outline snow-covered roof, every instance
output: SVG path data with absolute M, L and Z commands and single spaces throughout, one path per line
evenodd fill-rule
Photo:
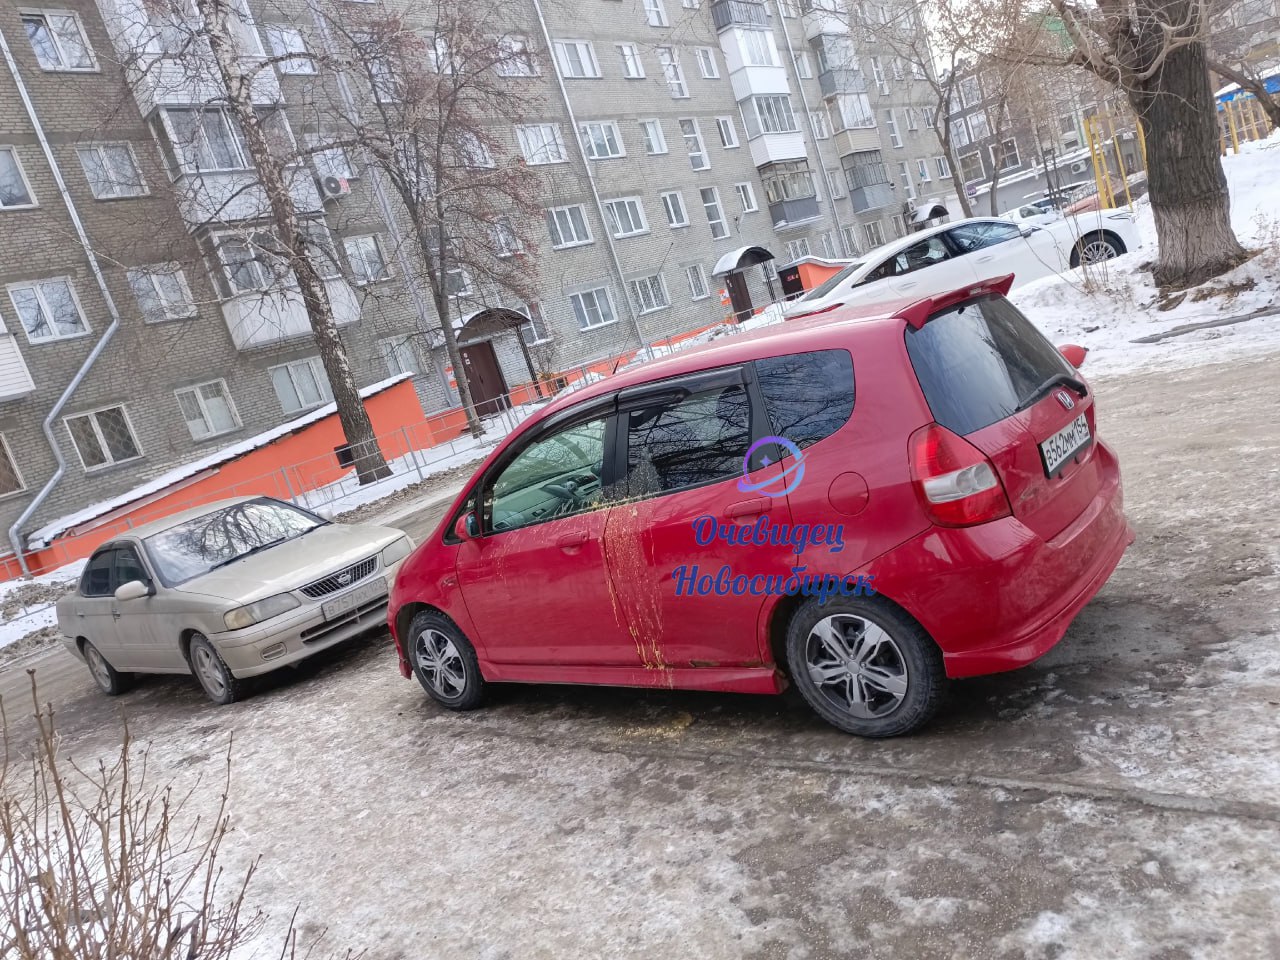
M 329 403 L 267 431 L 221 449 L 203 458 L 183 464 L 121 494 L 59 518 L 31 533 L 27 540 L 27 549 L 42 549 L 62 533 L 165 490 L 197 475 L 256 450 L 336 413 L 336 403 Z M 409 378 L 411 374 L 399 374 L 360 389 L 361 398 L 373 396 Z
M 712 276 L 717 277 L 733 271 L 737 269 L 742 258 L 751 251 L 761 251 L 749 265 L 757 264 L 773 258 L 772 254 L 766 249 L 757 245 L 749 245 L 733 250 L 719 258 L 712 271 Z

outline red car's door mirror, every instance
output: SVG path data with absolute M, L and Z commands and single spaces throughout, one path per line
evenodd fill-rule
M 474 512 L 468 512 L 459 516 L 455 522 L 453 531 L 456 538 L 460 540 L 464 540 L 474 539 L 478 534 L 478 521 Z
M 1079 369 L 1083 364 L 1089 349 L 1082 346 L 1071 344 L 1067 344 L 1058 346 L 1059 353 L 1074 367 Z

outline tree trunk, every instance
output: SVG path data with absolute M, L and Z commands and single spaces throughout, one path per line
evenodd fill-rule
M 485 429 L 475 407 L 457 339 L 451 320 L 451 306 L 447 292 L 441 287 L 435 293 L 436 306 L 437 312 L 441 319 L 441 328 L 450 362 L 453 368 L 459 398 L 471 435 L 477 439 L 483 436 Z M 442 275 L 441 285 L 448 279 Z
M 232 14 L 225 0 L 196 0 L 230 105 L 243 130 L 245 144 L 253 162 L 258 181 L 270 205 L 272 220 L 298 284 L 334 399 L 343 432 L 361 485 L 392 475 L 378 444 L 373 427 L 353 377 L 346 351 L 335 322 L 328 293 L 310 255 L 309 242 L 302 231 L 301 222 L 285 176 L 282 162 L 271 154 L 269 142 L 253 104 L 251 91 L 252 77 L 243 71 L 227 18 Z
M 952 184 L 965 219 L 975 216 L 962 179 L 960 166 L 954 152 L 950 135 L 950 120 L 939 118 L 939 124 L 945 125 L 946 132 L 937 136 L 950 170 Z
M 1231 227 L 1229 194 L 1220 159 L 1217 120 L 1204 43 L 1193 39 L 1169 51 L 1153 77 L 1133 83 L 1127 91 L 1132 108 L 1143 123 L 1148 150 L 1148 186 L 1160 250 L 1153 277 L 1159 286 L 1181 288 L 1197 285 L 1238 265 L 1246 256 Z M 1164 21 L 1177 23 L 1192 14 L 1192 0 L 1145 0 L 1139 3 L 1140 20 L 1153 35 L 1141 38 L 1148 49 L 1162 42 L 1157 12 Z

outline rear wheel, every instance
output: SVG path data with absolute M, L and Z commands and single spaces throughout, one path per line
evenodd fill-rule
M 217 650 L 205 636 L 197 633 L 190 638 L 188 652 L 189 661 L 193 673 L 210 700 L 220 705 L 228 705 L 241 698 L 244 692 L 244 683 L 234 676 Z
M 131 679 L 129 674 L 116 671 L 91 642 L 86 639 L 82 643 L 82 650 L 92 676 L 102 692 L 109 696 L 116 696 L 128 689 Z
M 417 614 L 409 628 L 411 660 L 415 675 L 429 696 L 444 706 L 459 711 L 474 709 L 483 701 L 486 685 L 478 666 L 478 661 L 473 647 L 453 622 L 441 614 L 429 611 Z
M 838 598 L 820 606 L 816 599 L 809 600 L 794 613 L 788 628 L 786 652 L 792 680 L 811 708 L 826 721 L 845 732 L 876 739 L 910 733 L 928 722 L 941 706 L 946 679 L 940 650 L 920 626 L 884 600 L 868 598 Z
M 1072 256 L 1072 266 L 1087 265 L 1098 263 L 1119 256 L 1125 252 L 1123 245 L 1117 240 L 1101 232 L 1095 232 L 1081 238 L 1077 243 Z

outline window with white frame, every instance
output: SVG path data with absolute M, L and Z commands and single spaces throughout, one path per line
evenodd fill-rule
M 679 122 L 681 131 L 692 169 L 698 171 L 710 169 L 711 165 L 705 147 L 697 120 L 690 118 L 681 118 Z
M 937 174 L 940 179 L 945 179 L 950 178 L 951 173 L 948 161 L 945 156 L 937 156 L 934 161 Z
M 936 125 L 937 109 L 932 107 L 922 108 L 924 125 L 926 129 L 935 129 Z
M 339 147 L 330 147 L 318 150 L 311 155 L 313 164 L 318 175 L 322 178 L 332 177 L 348 180 L 355 178 L 355 172 L 345 148 Z
M 21 16 L 23 26 L 41 68 L 48 71 L 93 71 L 97 69 L 97 64 L 80 20 L 74 13 L 63 11 L 24 12 Z
M 845 197 L 845 179 L 839 169 L 833 168 L 826 168 L 826 177 L 831 189 L 833 199 L 839 199 Z
M 604 204 L 606 216 L 612 235 L 616 238 L 632 236 L 648 232 L 648 225 L 644 215 L 640 199 L 636 196 L 609 201 Z
M 906 161 L 898 161 L 899 178 L 904 190 L 905 197 L 909 199 L 914 199 L 916 194 L 910 174 L 909 166 Z
M 890 217 L 893 234 L 897 239 L 905 236 L 905 225 L 903 215 L 895 214 Z
M 592 242 L 592 236 L 586 218 L 584 205 L 578 204 L 563 207 L 551 208 L 546 211 L 550 237 L 554 250 L 581 245 Z
M 846 225 L 841 228 L 841 235 L 844 247 L 844 253 L 846 257 L 857 257 L 860 253 L 860 248 L 857 236 L 857 230 L 855 225 Z
M 647 119 L 639 121 L 646 154 L 651 155 L 658 155 L 667 153 L 668 149 L 659 119 Z
M 951 124 L 951 138 L 954 148 L 959 149 L 968 145 L 970 141 L 968 126 L 963 117 L 958 117 L 953 120 Z
M 473 131 L 463 130 L 457 132 L 457 150 L 460 161 L 467 169 L 491 169 L 496 165 L 488 144 L 478 135 Z
M 463 266 L 455 265 L 445 269 L 444 285 L 447 294 L 451 296 L 462 296 L 473 292 L 472 281 L 470 274 Z
M 830 134 L 830 129 L 827 114 L 822 110 L 810 112 L 810 118 L 815 138 L 819 140 L 825 140 L 829 138 Z
M 823 252 L 823 256 L 828 259 L 835 259 L 838 255 L 834 235 L 830 232 L 824 232 L 821 236 L 821 240 Z
M 695 301 L 705 299 L 710 295 L 705 271 L 699 263 L 685 267 L 685 272 L 690 291 L 691 299 Z
M 671 47 L 658 47 L 656 51 L 669 92 L 673 99 L 683 99 L 689 96 L 682 66 L 679 62 L 677 51 Z
M 884 120 L 891 144 L 894 148 L 903 148 L 903 141 L 898 126 L 895 109 L 887 109 L 883 111 Z
M 689 225 L 688 218 L 682 195 L 679 191 L 668 191 L 660 195 L 668 225 L 672 227 L 685 227 Z
M 798 0 L 779 0 L 779 6 L 785 18 L 795 18 L 799 16 L 799 5 Z
M 597 78 L 601 76 L 593 45 L 586 41 L 559 40 L 554 42 L 554 46 L 557 62 L 563 76 L 567 78 Z
M 727 149 L 737 148 L 739 143 L 734 122 L 732 117 L 722 116 L 715 118 L 718 133 L 723 147 Z
M 14 459 L 6 436 L 0 433 L 0 497 L 19 492 L 25 489 L 25 483 Z
M 604 287 L 598 287 L 572 294 L 569 298 L 571 307 L 580 329 L 588 330 L 615 322 L 616 318 L 608 289 Z
M 197 312 L 183 271 L 174 264 L 159 265 L 134 268 L 127 271 L 127 278 L 145 321 L 154 322 L 192 317 Z
M 226 291 L 231 295 L 266 290 L 281 281 L 287 284 L 295 283 L 293 276 L 281 254 L 275 236 L 268 231 L 253 231 L 247 234 L 222 234 L 214 238 L 218 258 L 222 265 L 222 274 Z
M 442 74 L 453 74 L 457 66 L 450 47 L 449 37 L 437 35 L 432 38 L 426 49 L 427 58 L 433 70 Z
M 664 281 L 660 273 L 629 281 L 628 285 L 631 297 L 639 314 L 651 313 L 669 306 L 669 300 Z
M 111 199 L 142 196 L 148 192 L 130 145 L 126 143 L 106 143 L 86 146 L 77 148 L 77 153 L 94 197 L 98 199 Z
M 797 76 L 803 79 L 812 79 L 813 74 L 808 52 L 793 52 L 794 62 Z
M 704 46 L 695 48 L 701 77 L 709 79 L 718 79 L 720 75 L 717 62 L 713 48 Z
M 700 195 L 711 233 L 714 238 L 719 239 L 728 236 L 728 228 L 723 215 L 717 187 L 709 187 L 700 189 Z
M 268 368 L 268 373 L 284 413 L 291 414 L 319 406 L 333 400 L 331 387 L 319 357 L 313 357 Z
M 595 121 L 580 124 L 580 132 L 584 150 L 587 156 L 593 159 L 615 158 L 625 156 L 625 150 L 615 121 Z
M 326 221 L 321 220 L 303 220 L 300 224 L 301 230 L 305 237 L 308 245 L 307 252 L 322 279 L 334 279 L 341 276 L 342 269 L 332 235 Z M 291 271 L 282 263 L 282 272 L 287 276 L 287 282 L 293 286 L 296 282 Z
M 700 9 L 700 0 L 681 0 L 682 7 L 686 9 Z
M 922 183 L 926 183 L 930 182 L 932 178 L 930 172 L 928 159 L 917 159 L 916 166 L 917 179 Z
M 908 106 L 905 110 L 908 131 L 915 131 L 919 128 L 918 113 L 917 108 Z
M 535 65 L 528 37 L 520 35 L 504 35 L 496 38 L 496 46 L 499 59 L 495 66 L 497 75 L 504 77 L 529 77 L 536 76 L 538 72 Z
M 962 79 L 959 86 L 960 99 L 964 107 L 971 107 L 977 104 L 981 101 L 981 90 L 979 80 L 975 75 Z
M 624 78 L 633 79 L 645 78 L 645 74 L 638 45 L 634 43 L 620 43 L 616 44 L 622 63 Z
M 300 30 L 296 27 L 287 24 L 271 23 L 264 26 L 268 47 L 280 73 L 288 75 L 314 75 L 317 71 L 316 64 L 309 51 Z
M 492 225 L 493 248 L 497 256 L 501 258 L 506 258 L 522 253 L 524 249 L 522 242 L 509 220 L 500 219 Z
M 224 379 L 218 379 L 175 391 L 178 404 L 193 440 L 201 440 L 236 430 L 241 426 L 235 407 Z
M 864 93 L 855 94 L 840 94 L 830 99 L 828 103 L 833 125 L 838 130 L 875 128 L 875 120 L 868 95 Z
M 667 27 L 669 24 L 665 10 L 663 0 L 643 0 L 646 22 L 653 27 Z
M 344 248 L 355 282 L 361 285 L 388 278 L 390 273 L 378 239 L 375 235 L 360 235 L 343 238 Z
M 414 344 L 412 334 L 382 339 L 379 344 L 389 376 L 397 376 L 407 374 L 413 376 L 419 375 L 422 371 L 420 359 Z
M 513 308 L 529 319 L 519 326 L 519 334 L 526 345 L 533 345 L 546 342 L 553 338 L 546 322 L 539 302 L 534 301 L 527 304 L 519 304 Z
M 993 144 L 989 147 L 989 151 L 993 167 L 1003 172 L 1017 169 L 1021 163 L 1015 139 L 1008 139 L 999 144 Z
M 798 130 L 789 97 L 783 94 L 753 96 L 739 103 L 748 139 L 752 139 L 763 134 L 794 132 Z
M 36 202 L 14 147 L 0 147 L 0 211 L 34 207 Z
M 45 280 L 14 284 L 8 286 L 8 294 L 28 339 L 32 343 L 49 342 L 87 334 L 89 329 L 71 283 L 68 278 L 54 278 Z
M 136 459 L 142 455 L 124 406 L 118 405 L 66 417 L 64 422 L 85 470 L 89 471 Z
M 877 220 L 863 224 L 863 228 L 866 241 L 869 248 L 874 248 L 883 245 L 885 240 L 881 222 Z
M 890 59 L 891 71 L 891 75 L 895 81 L 903 81 L 905 74 L 903 62 L 900 57 L 895 56 Z
M 791 262 L 810 255 L 810 247 L 807 238 L 799 238 L 785 242 L 788 258 Z
M 773 34 L 765 31 L 747 29 L 739 33 L 742 43 L 742 51 L 745 64 L 749 66 L 778 66 Z
M 889 94 L 889 85 L 887 81 L 880 57 L 872 57 L 871 60 L 873 79 L 881 96 Z
M 516 127 L 516 134 L 519 151 L 528 165 L 541 165 L 567 162 L 568 158 L 560 126 L 556 124 L 537 124 Z
M 976 143 L 981 140 L 989 137 L 991 133 L 990 126 L 987 116 L 984 111 L 980 110 L 969 115 L 968 120 L 972 142 Z
M 183 172 L 190 173 L 224 170 L 244 170 L 251 166 L 238 122 L 224 110 L 219 108 L 196 109 L 180 108 L 167 108 L 165 114 L 177 164 Z
M 754 212 L 759 209 L 754 192 L 753 185 L 749 182 L 740 182 L 733 185 L 738 198 L 741 208 L 744 213 Z

